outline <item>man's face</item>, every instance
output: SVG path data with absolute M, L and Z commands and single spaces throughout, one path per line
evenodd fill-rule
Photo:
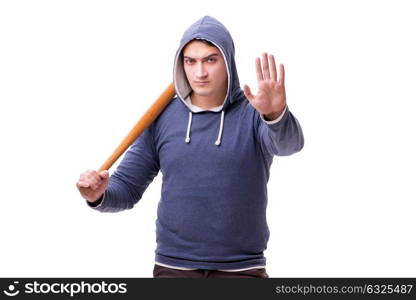
M 186 45 L 183 51 L 183 59 L 184 69 L 189 83 L 194 93 L 203 96 L 214 97 L 227 92 L 228 81 L 226 65 L 223 56 L 218 48 L 214 46 L 212 46 L 200 41 L 192 41 Z

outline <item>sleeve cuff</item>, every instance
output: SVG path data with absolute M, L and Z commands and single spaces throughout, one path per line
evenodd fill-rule
M 287 105 L 286 104 L 285 108 L 278 118 L 277 118 L 274 120 L 269 121 L 265 120 L 264 116 L 262 115 L 264 114 L 260 114 L 261 119 L 266 123 L 270 125 L 273 124 L 278 123 L 283 117 L 287 109 Z
M 101 206 L 104 201 L 105 195 L 105 191 L 104 193 L 100 198 L 93 202 L 91 202 L 87 201 L 87 203 L 90 207 L 95 208 L 97 208 Z

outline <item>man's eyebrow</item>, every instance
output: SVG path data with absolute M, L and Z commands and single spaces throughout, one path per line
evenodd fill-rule
M 211 54 L 201 59 L 203 60 L 216 56 L 220 55 L 217 53 L 213 53 L 215 54 Z M 187 56 L 184 56 L 184 58 L 191 59 L 195 59 L 195 58 Z

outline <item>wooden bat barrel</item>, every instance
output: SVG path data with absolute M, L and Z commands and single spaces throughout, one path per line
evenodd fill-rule
M 151 125 L 153 121 L 157 118 L 174 96 L 175 94 L 175 88 L 172 82 L 166 89 L 137 122 L 127 135 L 121 142 L 100 168 L 98 172 L 110 169 L 111 167 L 117 160 L 132 144 L 143 132 L 147 128 Z

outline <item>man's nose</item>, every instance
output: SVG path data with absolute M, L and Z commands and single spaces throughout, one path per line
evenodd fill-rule
M 197 78 L 203 78 L 207 77 L 208 73 L 206 70 L 206 69 L 203 63 L 198 63 L 197 66 L 196 70 L 196 74 Z

